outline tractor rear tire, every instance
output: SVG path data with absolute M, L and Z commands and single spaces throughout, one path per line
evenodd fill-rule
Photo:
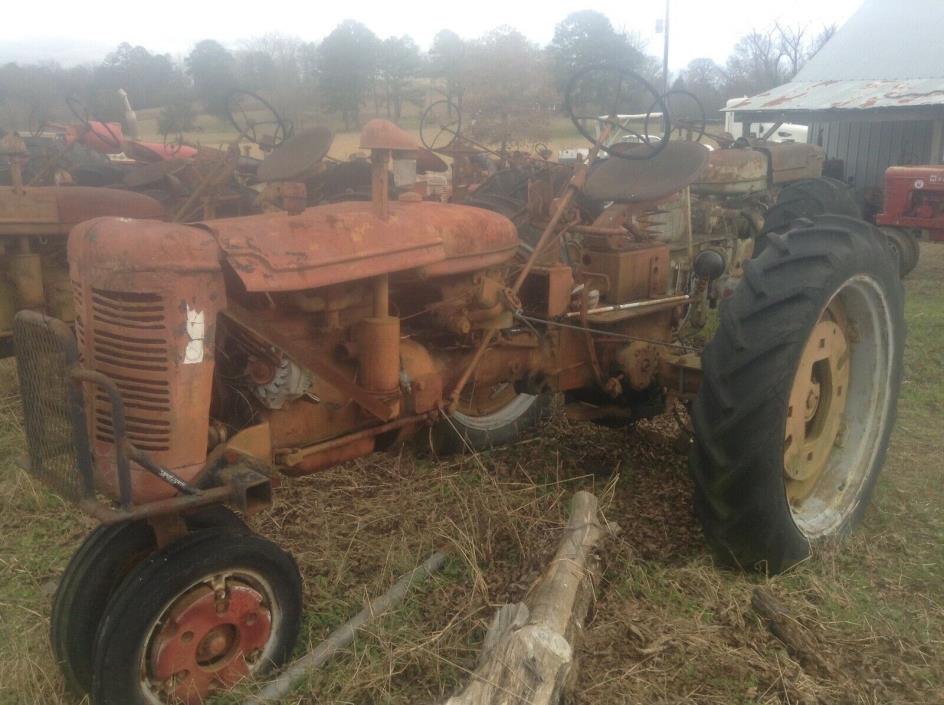
M 132 569 L 157 549 L 154 533 L 146 521 L 141 520 L 99 526 L 87 537 L 71 559 L 62 576 L 54 597 L 50 623 L 50 640 L 54 655 L 61 668 L 67 688 L 77 698 L 84 696 L 92 687 L 93 649 L 96 632 L 109 599 Z M 250 531 L 244 522 L 235 514 L 222 505 L 211 505 L 193 511 L 184 517 L 189 529 L 195 531 L 222 526 L 238 531 Z
M 841 181 L 828 177 L 819 177 L 800 180 L 788 184 L 780 191 L 776 203 L 766 212 L 763 228 L 755 243 L 754 258 L 765 249 L 768 234 L 774 232 L 784 233 L 798 219 L 832 214 L 861 219 L 862 214 L 850 187 Z
M 514 442 L 525 432 L 536 425 L 549 414 L 551 395 L 519 393 L 501 408 L 487 414 L 475 415 L 456 410 L 432 427 L 430 434 L 430 447 L 436 455 L 449 455 L 461 453 L 468 450 L 475 452 L 487 450 Z
M 894 420 L 901 381 L 904 340 L 903 288 L 883 235 L 866 222 L 839 216 L 821 216 L 780 234 L 772 233 L 765 253 L 745 264 L 745 275 L 730 298 L 721 303 L 719 330 L 703 354 L 703 381 L 693 408 L 694 440 L 689 465 L 695 485 L 695 507 L 710 545 L 721 562 L 777 574 L 807 557 L 816 542 L 846 534 L 863 515 L 883 463 Z
M 908 231 L 889 227 L 882 227 L 882 231 L 888 239 L 890 247 L 894 251 L 899 268 L 900 275 L 902 279 L 912 272 L 917 265 L 920 255 L 920 250 L 918 241 L 914 234 Z

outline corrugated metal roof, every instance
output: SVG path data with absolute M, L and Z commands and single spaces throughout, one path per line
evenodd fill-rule
M 941 50 L 941 29 L 944 24 L 944 2 L 937 0 L 866 0 L 860 8 L 801 70 L 794 80 L 801 82 L 829 80 L 843 80 L 944 78 L 944 54 Z
M 940 30 L 944 25 L 944 0 L 866 0 L 862 6 L 806 65 L 791 82 L 747 99 L 742 103 L 726 109 L 741 112 L 772 112 L 844 110 L 864 110 L 886 108 L 908 108 L 944 105 L 944 52 L 941 48 Z
M 794 81 L 751 97 L 727 108 L 726 110 L 740 112 L 766 112 L 848 110 L 934 106 L 944 105 L 944 78 L 903 80 L 842 80 Z

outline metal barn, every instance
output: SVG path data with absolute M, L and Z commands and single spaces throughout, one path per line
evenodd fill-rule
M 862 6 L 791 82 L 749 98 L 729 108 L 738 122 L 797 123 L 809 125 L 808 141 L 824 146 L 831 167 L 854 185 L 861 199 L 872 190 L 882 188 L 885 169 L 891 165 L 941 163 L 944 149 L 944 51 L 940 49 L 939 30 L 944 24 L 944 3 L 940 0 L 910 0 L 905 8 L 899 0 L 866 0 Z

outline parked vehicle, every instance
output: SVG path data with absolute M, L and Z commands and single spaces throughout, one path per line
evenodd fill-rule
M 902 288 L 881 233 L 861 220 L 824 215 L 769 233 L 762 253 L 743 262 L 743 275 L 721 307 L 719 330 L 702 351 L 682 335 L 693 306 L 729 267 L 722 251 L 696 247 L 687 220 L 673 237 L 688 243 L 673 265 L 673 250 L 643 219 L 708 173 L 720 189 L 722 171 L 710 169 L 709 150 L 692 140 L 629 144 L 590 133 L 590 158 L 559 182 L 537 167 L 526 200 L 539 231 L 523 248 L 519 225 L 494 208 L 390 197 L 388 167 L 418 150 L 411 136 L 378 119 L 365 126 L 360 147 L 370 151 L 371 200 L 186 224 L 122 218 L 93 218 L 73 228 L 67 252 L 76 310 L 75 333 L 62 321 L 29 310 L 17 314 L 14 332 L 31 472 L 102 521 L 72 558 L 57 592 L 51 621 L 53 646 L 71 688 L 98 705 L 199 702 L 247 676 L 260 676 L 288 659 L 301 624 L 301 582 L 295 562 L 282 548 L 250 532 L 223 504 L 251 513 L 269 505 L 275 476 L 310 474 L 424 433 L 439 453 L 487 448 L 510 440 L 542 419 L 554 394 L 584 419 L 623 424 L 662 413 L 677 399 L 692 405 L 695 435 L 691 463 L 699 515 L 718 558 L 749 568 L 779 571 L 806 557 L 812 544 L 847 532 L 863 513 L 882 464 L 896 410 L 904 337 Z M 741 166 L 763 159 L 763 184 L 777 152 L 754 151 L 730 156 Z M 588 131 L 573 103 L 581 72 L 568 89 L 568 108 L 577 129 Z M 607 68 L 620 81 L 649 85 L 629 72 Z M 731 184 L 744 182 L 741 168 L 732 171 Z

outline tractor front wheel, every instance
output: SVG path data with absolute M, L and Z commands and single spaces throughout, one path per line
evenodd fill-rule
M 50 622 L 50 639 L 54 655 L 61 668 L 67 688 L 77 699 L 89 692 L 92 684 L 93 648 L 98 627 L 110 598 L 134 567 L 157 550 L 156 535 L 145 520 L 98 526 L 85 540 L 73 556 L 62 575 L 54 598 Z M 235 514 L 222 505 L 212 505 L 200 508 L 184 516 L 188 529 L 194 531 L 217 527 L 227 527 L 235 531 L 250 531 L 244 522 Z
M 882 233 L 867 223 L 840 216 L 825 216 L 802 222 L 784 234 L 771 234 L 765 253 L 745 265 L 745 276 L 732 297 L 722 303 L 720 328 L 703 353 L 703 383 L 692 411 L 696 438 L 689 461 L 696 487 L 696 509 L 709 541 L 720 559 L 745 567 L 780 572 L 808 556 L 813 543 L 844 534 L 862 517 L 882 466 L 894 421 L 901 378 L 905 331 L 902 286 Z
M 301 578 L 295 561 L 277 545 L 256 535 L 224 529 L 212 529 L 190 534 L 147 558 L 127 577 L 109 603 L 96 637 L 92 701 L 93 705 L 156 705 L 178 703 L 193 705 L 204 702 L 211 694 L 230 688 L 244 678 L 259 676 L 289 659 L 300 627 L 302 604 Z

